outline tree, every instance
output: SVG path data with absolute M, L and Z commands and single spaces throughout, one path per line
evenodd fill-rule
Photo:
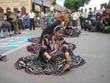
M 110 2 L 109 0 L 108 6 L 110 6 Z
M 100 4 L 103 5 L 105 7 L 110 7 L 110 1 L 107 3 Z
M 106 3 L 102 3 L 104 4 L 100 4 L 103 5 L 105 7 L 109 4 Z
M 77 10 L 76 11 L 81 7 L 82 7 L 86 4 L 88 4 L 90 0 L 65 0 L 64 2 L 64 6 L 73 11 L 73 10 Z

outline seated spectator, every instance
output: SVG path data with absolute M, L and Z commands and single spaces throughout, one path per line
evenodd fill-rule
M 103 26 L 103 32 L 110 33 L 110 19 L 108 15 L 104 15 L 103 18 L 103 22 L 102 20 Z
M 92 32 L 96 32 L 96 21 L 94 20 L 91 21 L 90 30 Z
M 101 32 L 102 30 L 102 22 L 101 24 L 102 19 L 100 14 L 97 14 L 96 19 L 96 31 Z

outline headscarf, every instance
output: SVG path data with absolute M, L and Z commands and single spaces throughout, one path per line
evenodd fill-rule
M 60 25 L 59 25 L 55 27 L 53 33 L 53 34 L 58 31 L 64 28 Z
M 60 20 L 56 20 L 53 24 L 48 25 L 42 32 L 40 40 L 39 44 L 40 43 L 42 42 L 42 39 L 45 34 L 52 35 L 55 28 L 57 26 L 61 24 L 61 21 Z

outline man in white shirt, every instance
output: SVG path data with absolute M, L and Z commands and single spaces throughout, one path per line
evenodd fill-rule
M 35 14 L 32 10 L 31 8 L 30 14 L 29 12 L 28 16 L 30 20 L 30 30 L 32 30 L 32 27 L 34 31 L 35 29 L 34 20 Z
M 99 10 L 99 12 L 101 15 L 102 17 L 104 10 L 105 12 L 105 8 L 102 4 Z
M 83 9 L 81 7 L 80 14 L 80 21 L 81 29 L 84 29 L 85 19 L 85 13 Z
M 78 23 L 79 16 L 78 12 L 75 11 L 72 15 L 73 20 L 75 23 L 76 29 L 78 25 Z

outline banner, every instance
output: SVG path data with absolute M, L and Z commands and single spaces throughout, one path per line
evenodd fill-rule
M 42 0 L 33 0 L 31 1 L 37 3 L 42 4 Z
M 36 4 L 35 5 L 35 9 L 36 11 L 40 11 L 40 6 Z
M 54 5 L 51 5 L 50 7 L 50 11 L 53 11 L 55 9 Z

